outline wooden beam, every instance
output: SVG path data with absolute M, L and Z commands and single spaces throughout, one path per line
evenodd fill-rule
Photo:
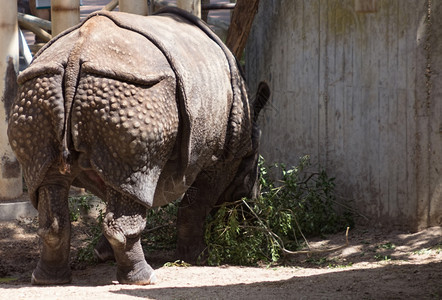
M 51 22 L 37 17 L 21 13 L 18 13 L 17 18 L 19 27 L 22 29 L 28 30 L 34 33 L 37 37 L 41 39 L 41 41 L 45 42 L 49 41 L 52 37 L 46 30 L 50 30 L 51 28 Z
M 116 7 L 117 5 L 118 7 L 119 1 L 117 0 L 113 0 L 108 3 L 108 4 L 103 7 L 103 10 L 110 11 L 114 10 Z
M 235 7 L 233 11 L 232 18 L 227 35 L 226 44 L 233 53 L 238 59 L 241 59 L 248 37 L 251 28 L 253 23 L 254 18 L 258 10 L 259 0 L 238 0 Z
M 51 7 L 52 29 L 52 35 L 55 36 L 65 30 L 73 26 L 77 25 L 80 21 L 80 0 L 51 0 Z
M 35 24 L 26 22 L 22 20 L 18 20 L 18 24 L 21 29 L 23 29 L 28 30 L 32 32 L 44 42 L 48 42 L 52 37 L 51 34 L 50 34 Z
M 198 17 L 201 18 L 201 0 L 177 0 L 177 6 L 182 9 L 185 10 Z
M 45 20 L 35 16 L 22 13 L 18 12 L 17 18 L 19 22 L 23 22 L 35 25 L 47 31 L 50 31 L 51 29 L 51 22 L 47 20 Z
M 119 3 L 119 10 L 122 12 L 131 13 L 133 14 L 144 15 L 144 16 L 148 15 L 148 8 L 147 1 L 145 0 L 120 0 Z
M 236 4 L 234 3 L 205 3 L 207 4 L 202 3 L 201 5 L 201 9 L 202 11 L 207 10 L 227 10 L 234 9 L 234 8 Z

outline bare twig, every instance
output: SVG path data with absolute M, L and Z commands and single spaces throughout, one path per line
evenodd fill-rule
M 294 218 L 296 224 L 299 230 L 299 231 L 303 238 L 306 243 L 307 246 L 310 250 L 310 246 L 308 242 L 308 241 L 304 235 L 299 224 L 295 215 L 293 211 L 289 210 L 292 214 L 292 215 Z
M 215 207 L 213 208 L 219 208 L 224 206 L 228 206 L 235 205 L 239 204 L 243 202 L 242 198 L 241 200 L 234 201 L 230 202 L 225 202 L 221 204 L 213 206 Z
M 349 206 L 344 204 L 340 202 L 335 200 L 331 200 L 331 201 L 340 206 L 352 212 L 353 213 L 357 214 L 358 216 L 362 217 L 366 220 L 368 220 L 370 219 L 366 216 L 362 214 L 358 211 Z M 345 199 L 345 197 L 340 196 L 337 198 L 341 199 Z
M 172 225 L 174 224 L 165 224 L 163 225 L 162 225 L 151 228 L 144 230 L 144 233 L 148 233 L 153 232 L 162 228 L 167 227 Z
M 310 173 L 312 174 L 308 176 L 305 180 L 298 183 L 299 184 L 307 184 L 307 182 L 311 180 L 311 178 L 315 176 L 315 175 L 319 175 L 321 173 L 314 172 L 312 173 Z
M 283 253 L 291 255 L 300 254 L 310 254 L 323 253 L 334 252 L 345 248 L 349 246 L 348 236 L 348 232 L 350 227 L 347 227 L 346 232 L 346 241 L 345 245 L 344 245 L 329 249 L 307 250 L 295 251 L 290 251 L 284 248 L 282 248 Z

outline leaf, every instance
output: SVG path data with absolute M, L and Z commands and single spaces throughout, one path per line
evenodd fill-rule
M 180 260 L 177 260 L 173 262 L 166 262 L 164 265 L 164 267 L 186 267 L 186 268 L 191 266 L 192 265 L 184 261 Z
M 14 277 L 2 277 L 4 278 L 0 278 L 0 283 L 7 283 L 18 280 L 18 278 Z

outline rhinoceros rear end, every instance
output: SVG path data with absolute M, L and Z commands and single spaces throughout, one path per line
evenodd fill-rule
M 39 52 L 31 65 L 19 78 L 20 88 L 10 116 L 8 133 L 11 144 L 23 169 L 32 202 L 39 212 L 39 235 L 43 244 L 40 260 L 32 276 L 33 284 L 62 284 L 70 281 L 69 256 L 70 228 L 67 196 L 71 185 L 86 188 L 106 202 L 107 208 L 103 222 L 103 236 L 96 253 L 98 257 L 114 258 L 117 263 L 117 278 L 121 283 L 148 284 L 155 279 L 153 270 L 145 260 L 140 241 L 140 235 L 146 224 L 146 209 L 182 199 L 178 216 L 177 254 L 182 260 L 195 261 L 204 249 L 203 228 L 205 218 L 216 203 L 252 195 L 256 185 L 259 131 L 255 122 L 259 110 L 250 105 L 243 77 L 234 57 L 221 41 L 198 19 L 178 9 L 169 9 L 154 16 L 144 17 L 121 13 L 97 12 L 78 26 L 63 33 L 50 42 Z

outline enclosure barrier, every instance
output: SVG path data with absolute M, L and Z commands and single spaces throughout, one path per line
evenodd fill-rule
M 16 77 L 18 70 L 18 43 L 17 10 L 17 1 L 5 1 L 0 10 L 0 20 L 2 20 L 2 26 L 0 26 L 0 85 L 0 96 L 2 100 L 0 106 L 0 195 L 0 199 L 7 200 L 19 197 L 22 193 L 22 182 L 21 169 L 11 149 L 6 132 L 7 132 L 7 118 L 12 100 L 17 92 Z
M 79 11 L 80 4 L 80 0 L 51 0 L 51 7 L 52 29 L 52 35 L 55 36 L 65 30 L 73 26 L 74 26 L 80 22 L 80 9 Z

